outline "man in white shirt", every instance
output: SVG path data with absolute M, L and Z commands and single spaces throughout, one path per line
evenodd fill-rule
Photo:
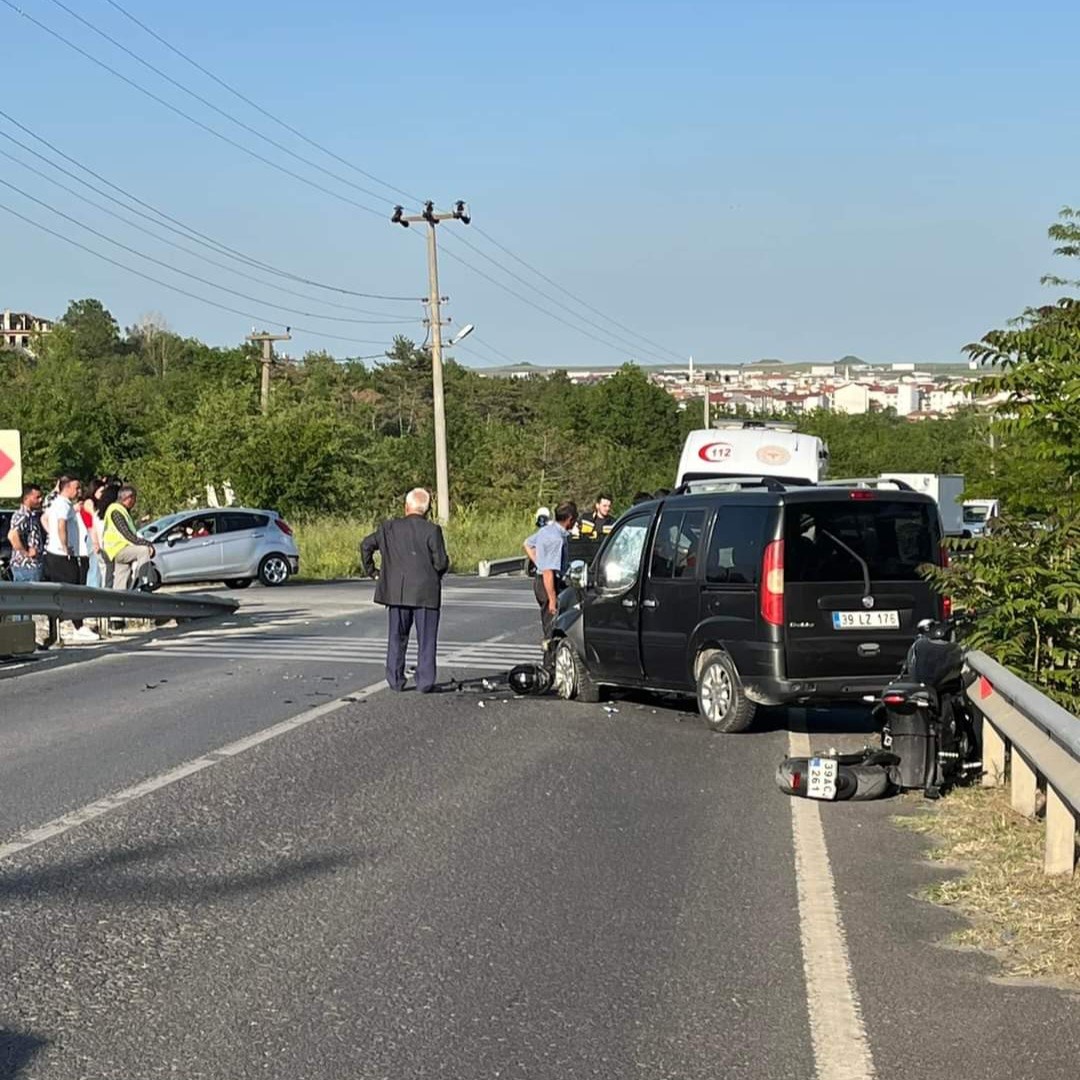
M 75 504 L 79 496 L 80 486 L 79 480 L 68 475 L 60 476 L 57 486 L 57 494 L 50 504 L 43 518 L 47 531 L 45 554 L 45 581 L 64 584 L 80 585 L 79 550 L 79 526 Z M 83 624 L 82 620 L 73 620 L 74 632 L 72 636 L 75 641 L 99 641 L 99 635 Z

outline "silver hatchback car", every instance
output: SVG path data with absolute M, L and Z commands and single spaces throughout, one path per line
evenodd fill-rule
M 139 535 L 153 542 L 156 550 L 145 576 L 145 587 L 152 589 L 164 584 L 222 580 L 229 588 L 246 588 L 256 579 L 266 586 L 282 585 L 299 570 L 299 555 L 292 529 L 276 511 L 230 507 L 191 510 L 165 516 L 140 528 Z

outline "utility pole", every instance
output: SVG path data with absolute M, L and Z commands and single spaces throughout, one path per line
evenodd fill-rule
M 261 411 L 264 416 L 268 413 L 269 404 L 270 370 L 273 359 L 272 345 L 274 341 L 291 340 L 291 334 L 287 332 L 283 334 L 272 334 L 266 331 L 259 333 L 254 331 L 246 337 L 249 342 L 262 342 L 261 373 Z
M 448 461 L 443 378 L 441 300 L 438 277 L 436 227 L 444 220 L 456 220 L 467 226 L 471 219 L 465 201 L 458 200 L 453 211 L 437 212 L 432 201 L 426 202 L 422 214 L 406 216 L 402 206 L 396 206 L 390 220 L 407 228 L 412 223 L 424 222 L 427 226 L 427 252 L 429 283 L 429 326 L 431 335 L 432 373 L 436 474 L 437 519 L 440 524 L 447 525 L 450 515 Z

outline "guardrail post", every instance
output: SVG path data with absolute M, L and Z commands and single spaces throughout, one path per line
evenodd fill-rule
M 1006 769 L 1006 743 L 998 731 L 984 715 L 982 731 L 982 758 L 984 770 L 981 783 L 985 787 L 996 787 L 1001 785 L 1004 781 Z
M 1012 751 L 1010 760 L 1011 774 L 1011 805 L 1015 811 L 1027 817 L 1035 817 L 1037 808 L 1037 795 L 1038 783 L 1035 771 L 1014 745 Z
M 478 565 L 478 576 L 486 578 L 490 576 L 490 562 L 486 560 L 481 560 Z
M 1047 786 L 1046 821 L 1046 838 L 1044 858 L 1044 872 L 1048 875 L 1072 875 L 1075 871 L 1077 822 L 1071 808 L 1060 796 L 1049 782 Z

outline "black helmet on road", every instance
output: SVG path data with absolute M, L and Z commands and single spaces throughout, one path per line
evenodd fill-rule
M 543 666 L 536 664 L 523 664 L 513 667 L 508 676 L 508 681 L 511 688 L 516 694 L 535 696 L 544 694 L 551 688 L 552 680 L 550 672 Z

